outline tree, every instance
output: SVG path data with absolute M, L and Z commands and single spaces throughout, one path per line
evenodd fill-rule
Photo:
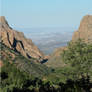
M 73 71 L 70 71 L 74 73 L 76 77 L 80 77 L 81 76 L 82 78 L 82 75 L 86 75 L 87 77 L 88 73 L 89 75 L 91 71 L 90 70 L 92 67 L 92 44 L 88 44 L 79 39 L 78 41 L 74 42 L 71 41 L 68 45 L 67 50 L 64 50 L 62 54 L 62 57 L 63 61 L 72 67 Z

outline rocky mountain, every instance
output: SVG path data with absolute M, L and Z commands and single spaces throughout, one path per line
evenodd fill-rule
M 77 41 L 75 40 L 81 39 L 85 41 L 85 42 L 92 43 L 92 15 L 87 15 L 86 17 L 85 15 L 80 23 L 80 26 L 78 30 L 75 32 L 74 33 L 72 37 L 72 41 Z M 52 53 L 50 58 L 46 64 L 48 65 L 46 66 L 53 67 L 63 67 L 65 65 L 63 61 L 62 62 L 61 54 L 64 49 L 67 49 L 67 47 L 62 47 L 58 48 Z
M 66 47 L 62 47 L 55 49 L 55 51 L 51 54 L 49 59 L 47 63 L 46 61 L 46 65 L 49 67 L 56 68 L 60 67 L 64 67 L 65 65 L 64 61 L 63 63 L 62 60 L 61 55 L 62 51 L 66 49 Z
M 92 15 L 87 15 L 86 17 L 85 15 L 80 23 L 80 27 L 79 28 L 74 34 L 72 38 L 73 41 L 75 41 L 80 38 L 81 39 L 85 41 L 86 42 L 92 43 Z
M 19 70 L 28 74 L 31 76 L 36 77 L 41 77 L 45 75 L 48 75 L 51 71 L 51 69 L 44 65 L 38 62 L 37 61 L 36 63 L 34 58 L 31 58 L 29 59 L 25 57 L 19 53 L 12 49 L 7 46 L 1 42 L 0 43 L 0 54 L 1 58 L 0 63 L 0 68 L 2 68 L 7 69 L 5 68 L 10 69 L 9 67 L 13 66 L 14 67 L 15 67 Z M 12 71 L 11 69 L 10 71 Z
M 10 48 L 21 54 L 25 57 L 30 58 L 28 59 L 33 58 L 37 59 L 38 62 L 43 60 L 44 59 L 44 55 L 43 54 L 37 47 L 38 46 L 35 46 L 31 39 L 27 39 L 22 32 L 19 32 L 11 28 L 3 15 L 2 17 L 1 15 L 0 20 L 0 39 L 2 43 L 3 43 Z

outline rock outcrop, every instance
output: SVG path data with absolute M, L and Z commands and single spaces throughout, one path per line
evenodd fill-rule
M 30 59 L 30 58 L 34 58 L 38 60 L 39 62 L 43 60 L 44 59 L 44 55 L 43 54 L 37 47 L 37 46 L 34 45 L 31 39 L 29 39 L 25 38 L 24 34 L 21 32 L 16 31 L 11 28 L 3 15 L 2 17 L 1 15 L 0 20 L 0 41 L 4 43 L 5 45 L 14 50 L 17 52 L 18 52 L 24 56 Z
M 65 65 L 65 63 L 63 62 L 61 57 L 62 51 L 67 49 L 67 47 L 62 47 L 55 49 L 55 50 L 50 56 L 48 62 L 46 62 L 46 65 L 49 67 L 56 68 L 60 67 L 64 67 Z
M 3 61 L 0 60 L 0 69 L 3 65 Z
M 72 41 L 78 41 L 76 40 L 81 39 L 88 43 L 92 43 L 92 15 L 86 15 L 88 16 L 84 16 L 80 24 L 80 25 L 79 29 L 75 32 L 74 33 L 72 39 Z M 66 47 L 62 47 L 58 48 L 54 51 L 55 52 L 51 54 L 50 58 L 46 64 L 51 67 L 55 67 L 53 68 L 57 67 L 61 67 L 65 66 L 65 63 L 62 61 L 61 54 L 63 50 L 67 49 L 67 45 Z
M 80 23 L 80 27 L 79 28 L 74 34 L 72 38 L 73 41 L 75 41 L 79 39 L 81 39 L 85 41 L 86 42 L 92 43 L 92 15 L 87 15 L 86 17 L 85 15 Z

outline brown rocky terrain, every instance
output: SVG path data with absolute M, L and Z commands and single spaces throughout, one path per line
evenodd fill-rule
M 64 61 L 63 63 L 62 60 L 61 55 L 63 50 L 67 49 L 67 47 L 62 47 L 55 49 L 55 50 L 50 56 L 48 62 L 46 62 L 46 65 L 49 67 L 57 68 L 60 67 L 64 67 L 65 65 Z
M 31 39 L 27 39 L 22 32 L 18 32 L 18 31 L 12 29 L 9 25 L 4 16 L 1 16 L 0 19 L 0 41 L 4 43 L 5 45 L 14 50 L 17 52 L 18 52 L 24 56 L 28 58 L 34 58 L 38 60 L 36 61 L 42 61 L 44 59 L 44 55 L 43 54 L 37 47 L 37 46 L 34 45 Z
M 86 17 L 85 15 L 80 23 L 80 26 L 78 30 L 75 32 L 74 33 L 72 39 L 72 41 L 77 41 L 75 40 L 81 39 L 88 43 L 92 43 L 92 15 L 87 15 Z M 62 62 L 61 54 L 63 50 L 67 49 L 67 45 L 66 47 L 62 47 L 58 48 L 52 53 L 50 58 L 46 64 L 51 67 L 61 67 L 65 65 L 63 61 Z
M 80 38 L 81 39 L 85 41 L 86 42 L 92 43 L 92 15 L 87 15 L 86 17 L 85 15 L 80 23 L 80 27 L 79 28 L 74 34 L 72 38 L 73 41 L 75 41 Z

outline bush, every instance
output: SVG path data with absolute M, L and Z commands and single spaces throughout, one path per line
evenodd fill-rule
M 85 76 L 90 75 L 90 72 L 92 71 L 90 71 L 92 67 L 92 44 L 88 44 L 83 42 L 80 40 L 79 40 L 75 42 L 70 42 L 68 45 L 68 46 L 67 50 L 64 50 L 62 54 L 62 58 L 65 63 L 69 65 L 71 66 L 69 67 L 73 67 L 73 70 L 70 72 L 73 72 L 76 78 L 77 76 L 79 79 L 80 75 L 82 78 L 82 75 L 87 75 Z

